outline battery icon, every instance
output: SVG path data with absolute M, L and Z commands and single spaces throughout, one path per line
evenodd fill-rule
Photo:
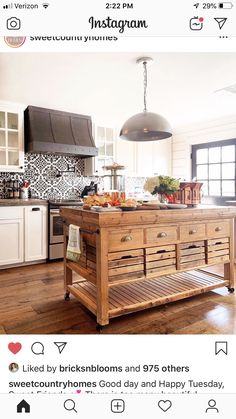
M 230 9 L 234 7 L 232 6 L 234 6 L 232 2 L 222 2 L 218 4 L 218 7 L 221 9 Z

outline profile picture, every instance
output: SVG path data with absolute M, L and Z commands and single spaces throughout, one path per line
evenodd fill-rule
M 10 363 L 9 368 L 10 371 L 13 372 L 17 372 L 19 369 L 19 365 L 18 364 L 14 362 L 15 363 Z

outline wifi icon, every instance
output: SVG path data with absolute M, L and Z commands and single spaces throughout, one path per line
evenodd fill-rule
M 49 3 L 43 3 L 42 5 L 46 10 L 49 6 Z

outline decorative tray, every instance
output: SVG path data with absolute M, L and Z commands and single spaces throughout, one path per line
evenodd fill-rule
M 92 205 L 91 210 L 98 212 L 118 212 L 116 211 L 120 212 L 121 210 L 120 208 L 116 207 L 103 207 L 97 206 L 93 206 Z
M 160 203 L 158 204 L 147 204 L 146 203 L 142 204 L 143 205 L 137 207 L 138 210 L 152 210 L 167 209 L 167 204 Z
M 119 208 L 123 211 L 133 211 L 137 209 L 137 206 L 120 206 Z
M 187 208 L 187 205 L 183 204 L 173 204 L 165 203 L 167 204 L 162 203 L 156 204 L 145 204 L 144 202 L 144 204 L 138 207 L 137 208 L 137 209 L 142 210 L 149 210 L 174 209 L 183 209 Z
M 173 204 L 175 203 L 171 204 L 172 203 L 168 204 L 170 203 L 167 204 L 168 209 L 184 209 L 188 207 L 186 204 Z

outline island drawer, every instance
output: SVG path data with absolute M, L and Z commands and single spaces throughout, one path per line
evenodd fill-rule
M 187 224 L 189 225 L 184 225 L 180 226 L 180 241 L 196 240 L 203 239 L 206 237 L 206 225 L 204 224 Z
M 220 237 L 230 236 L 230 221 L 228 220 L 226 220 L 224 221 L 211 222 L 207 224 L 207 234 L 209 238 Z
M 109 253 L 108 258 L 108 272 L 109 282 L 114 282 L 135 278 L 140 278 L 144 277 L 144 249 L 138 249 L 136 250 L 130 250 L 121 252 L 117 252 Z
M 164 243 L 172 243 L 176 241 L 177 241 L 178 231 L 178 227 L 176 226 L 161 226 L 159 227 L 151 228 L 147 228 L 145 231 L 145 240 L 146 244 L 153 244 L 160 245 Z
M 207 240 L 207 251 L 208 263 L 218 263 L 226 261 L 228 261 L 230 257 L 230 247 L 229 238 L 221 238 L 217 239 Z
M 145 248 L 146 277 L 151 277 L 161 273 L 165 274 L 176 271 L 176 245 L 168 245 L 166 246 L 161 246 L 149 248 Z
M 108 247 L 109 251 L 118 251 L 140 248 L 143 246 L 143 230 L 141 229 L 121 229 L 117 230 L 110 230 L 108 236 Z
M 190 242 L 182 244 L 179 245 L 179 263 L 180 269 L 185 269 L 192 268 L 192 267 L 204 265 L 206 262 L 206 252 L 205 241 L 201 240 L 203 241 L 198 241 Z

